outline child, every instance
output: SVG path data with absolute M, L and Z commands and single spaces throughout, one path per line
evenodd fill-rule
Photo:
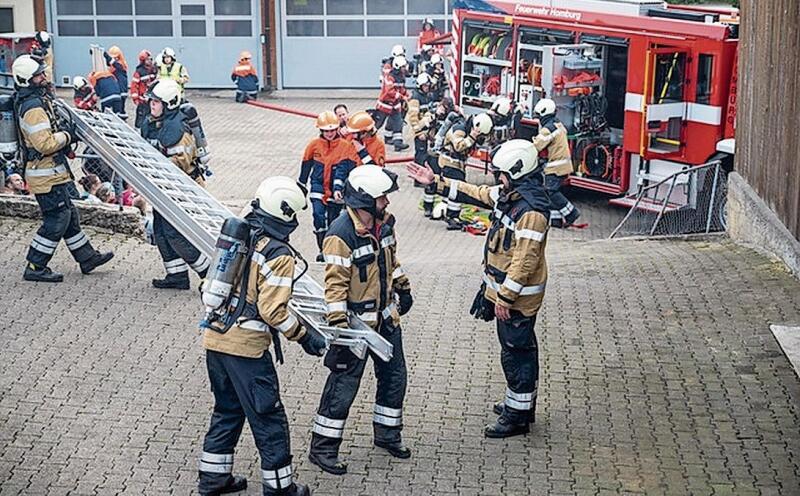
M 128 75 L 127 73 L 128 67 L 123 54 L 120 48 L 112 45 L 104 55 L 109 68 L 109 72 L 113 75 L 117 82 L 119 89 L 121 101 L 121 109 L 122 111 L 119 115 L 123 120 L 127 119 L 127 114 L 125 109 L 125 105 L 128 94 Z
M 251 99 L 256 101 L 257 97 L 259 83 L 256 70 L 251 63 L 252 55 L 247 51 L 242 51 L 239 57 L 238 65 L 234 67 L 231 76 L 231 80 L 236 83 L 237 87 L 235 98 L 236 102 L 244 103 Z

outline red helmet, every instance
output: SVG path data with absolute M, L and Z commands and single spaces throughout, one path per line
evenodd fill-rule
M 140 62 L 144 62 L 146 60 L 151 57 L 151 53 L 147 50 L 141 50 L 138 55 L 138 59 Z

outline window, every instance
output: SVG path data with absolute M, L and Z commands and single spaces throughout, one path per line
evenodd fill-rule
M 96 0 L 97 15 L 130 15 L 133 13 L 131 0 Z M 98 35 L 103 35 L 99 33 L 99 26 L 98 29 Z
M 658 104 L 680 102 L 684 101 L 685 73 L 685 68 L 686 54 L 682 52 L 677 52 L 673 53 L 659 53 L 656 58 L 655 77 L 655 84 L 653 90 L 653 103 Z
M 214 15 L 251 15 L 251 5 L 250 0 L 214 0 Z M 248 32 L 247 36 L 249 36 Z
M 61 36 L 94 36 L 94 25 L 93 21 L 75 20 L 58 20 L 58 34 Z
M 404 21 L 400 20 L 367 20 L 368 28 L 368 36 L 375 37 L 386 36 L 384 37 L 397 36 L 404 36 Z
M 702 104 L 710 105 L 711 93 L 711 87 L 713 71 L 713 55 L 707 54 L 700 54 L 698 61 L 698 73 L 696 95 L 695 102 Z
M 323 15 L 323 0 L 286 0 L 286 15 Z M 331 0 L 337 3 L 341 0 Z
M 93 15 L 93 0 L 57 0 L 57 8 L 58 14 L 65 15 Z M 59 34 L 63 34 L 60 29 L 59 30 Z
M 181 15 L 190 16 L 198 15 L 202 16 L 205 15 L 205 5 L 181 5 Z
M 363 0 L 326 0 L 326 11 L 327 15 L 363 15 L 364 11 L 363 5 Z
M 408 8 L 408 14 L 445 14 L 445 6 L 443 0 L 407 0 Z
M 287 36 L 294 37 L 308 37 L 312 36 L 319 37 L 324 36 L 324 30 L 323 21 L 301 20 L 287 20 Z
M 181 32 L 183 37 L 202 37 L 206 36 L 206 22 L 203 20 L 181 20 Z
M 171 1 L 157 0 L 135 0 L 135 7 L 137 16 L 146 15 L 172 15 Z M 137 26 L 137 33 L 139 31 Z M 171 34 L 171 27 L 170 29 L 170 36 Z
M 364 33 L 364 25 L 362 20 L 332 20 L 327 22 L 327 36 L 348 37 L 363 37 Z
M 404 2 L 396 0 L 367 0 L 367 14 L 398 14 L 400 15 L 404 14 Z
M 137 36 L 164 37 L 169 37 L 173 35 L 172 22 L 171 20 L 151 20 L 149 21 L 136 21 L 136 28 Z
M 219 37 L 248 37 L 252 35 L 251 24 L 253 23 L 249 20 L 217 20 L 215 23 L 215 35 Z
M 14 32 L 13 8 L 0 8 L 0 33 L 7 33 Z
M 133 22 L 129 20 L 97 20 L 97 36 L 133 36 Z

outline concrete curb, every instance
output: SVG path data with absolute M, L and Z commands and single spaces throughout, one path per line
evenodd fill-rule
M 734 172 L 729 175 L 728 184 L 728 233 L 734 241 L 747 245 L 760 252 L 780 259 L 796 277 L 800 278 L 800 242 L 796 239 L 764 201 L 757 194 L 740 174 Z
M 108 230 L 112 232 L 140 238 L 144 238 L 144 232 L 141 219 L 141 215 L 138 209 L 133 207 L 120 207 L 115 205 L 89 204 L 82 201 L 75 201 L 74 203 L 80 213 L 81 225 L 92 226 Z M 37 201 L 32 197 L 0 194 L 0 216 L 29 219 L 41 219 L 41 214 Z

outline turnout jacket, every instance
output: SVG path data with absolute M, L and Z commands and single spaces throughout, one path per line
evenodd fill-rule
M 549 119 L 542 120 L 540 124 L 538 135 L 533 138 L 533 142 L 538 152 L 547 151 L 547 161 L 545 165 L 545 174 L 552 174 L 558 176 L 565 176 L 573 172 L 573 167 L 566 128 L 562 123 L 553 117 Z
M 509 193 L 502 193 L 500 186 L 478 186 L 445 178 L 436 178 L 437 193 L 456 201 L 492 209 L 492 221 L 484 249 L 484 296 L 492 302 L 520 312 L 526 316 L 535 315 L 540 309 L 544 295 L 547 278 L 547 268 L 545 252 L 549 222 L 550 201 L 540 179 L 526 181 L 518 185 Z
M 363 225 L 352 208 L 346 207 L 346 215 L 341 215 L 332 223 L 324 240 L 322 250 L 325 262 L 325 300 L 328 306 L 328 323 L 334 326 L 348 326 L 347 311 L 351 311 L 373 328 L 377 328 L 381 321 L 391 320 L 394 325 L 399 325 L 400 318 L 394 303 L 395 290 L 410 290 L 410 283 L 403 271 L 397 258 L 394 219 L 390 214 L 383 223 L 377 222 L 371 230 Z
M 403 105 L 408 98 L 408 94 L 405 85 L 405 75 L 400 71 L 393 70 L 385 74 L 382 80 L 381 91 L 376 105 L 376 109 L 384 113 L 389 114 L 402 111 Z
M 140 63 L 135 70 L 130 85 L 130 97 L 136 105 L 146 103 L 145 95 L 149 89 L 150 85 L 156 80 L 157 74 L 157 69 L 153 66 L 147 67 L 144 63 Z
M 93 88 L 89 83 L 79 90 L 74 90 L 74 95 L 73 100 L 76 107 L 83 110 L 94 110 L 96 106 L 98 98 Z
M 340 167 L 345 168 L 349 171 L 360 160 L 353 143 L 338 136 L 333 140 L 327 140 L 320 136 L 312 140 L 306 147 L 301 165 L 301 171 L 298 181 L 305 186 L 310 181 L 311 185 L 309 198 L 314 199 L 319 199 L 326 203 L 332 194 L 335 180 L 339 179 L 336 175 L 336 170 Z
M 461 171 L 465 171 L 465 164 L 468 156 L 477 148 L 478 142 L 469 135 L 472 128 L 472 117 L 454 124 L 447 132 L 439 155 L 439 166 L 453 168 Z
M 200 185 L 205 187 L 205 181 L 202 172 L 198 166 L 198 162 L 196 142 L 185 121 L 185 115 L 178 109 L 165 110 L 163 115 L 158 118 L 148 117 L 142 128 L 142 136 L 147 140 L 157 149 Z
M 57 120 L 51 95 L 43 88 L 19 88 L 15 96 L 15 105 L 19 122 L 19 128 L 25 149 L 25 180 L 33 194 L 48 194 L 52 187 L 72 181 L 66 155 L 71 136 L 66 132 L 57 130 Z
M 437 104 L 434 93 L 424 93 L 415 89 L 408 103 L 408 110 L 406 118 L 414 134 L 415 139 L 426 139 L 428 131 L 434 119 L 435 108 L 431 108 Z
M 93 86 L 98 97 L 101 105 L 110 106 L 115 105 L 114 100 L 118 101 L 121 99 L 119 83 L 115 76 L 107 71 L 102 71 L 100 72 L 95 72 L 90 75 L 90 84 Z
M 247 285 L 245 310 L 239 320 L 224 334 L 208 329 L 204 330 L 203 343 L 205 349 L 248 358 L 260 358 L 269 347 L 272 341 L 272 329 L 280 332 L 289 340 L 296 341 L 303 337 L 306 331 L 294 316 L 288 312 L 287 305 L 292 293 L 295 259 L 291 249 L 282 241 L 265 236 L 257 240 L 250 264 L 250 271 Z M 231 311 L 238 303 L 241 286 L 237 285 L 231 304 Z

